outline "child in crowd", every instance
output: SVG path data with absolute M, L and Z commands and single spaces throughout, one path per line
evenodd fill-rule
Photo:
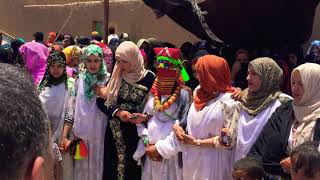
M 247 157 L 237 161 L 234 166 L 234 169 L 232 173 L 232 176 L 234 180 L 262 180 L 264 176 L 264 170 L 261 162 L 251 157 Z
M 308 141 L 298 146 L 292 150 L 290 157 L 291 165 L 291 179 L 294 180 L 319 180 L 320 178 L 320 157 L 319 146 L 319 142 L 315 141 Z

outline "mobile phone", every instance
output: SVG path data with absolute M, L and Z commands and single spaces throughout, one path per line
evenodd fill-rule
M 138 116 L 134 116 L 130 117 L 130 119 L 136 119 L 137 117 Z
M 222 131 L 221 134 L 221 140 L 223 145 L 228 146 L 230 145 L 230 142 L 231 138 L 226 132 Z

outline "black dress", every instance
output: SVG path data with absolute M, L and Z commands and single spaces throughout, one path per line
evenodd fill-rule
M 294 122 L 294 114 L 292 106 L 293 101 L 288 101 L 279 106 L 276 110 L 272 115 L 263 129 L 258 138 L 252 147 L 248 155 L 248 156 L 252 156 L 262 161 L 264 169 L 267 173 L 273 175 L 280 176 L 286 179 L 289 179 L 289 175 L 285 173 L 281 167 L 280 162 L 291 155 L 287 153 L 288 140 L 290 135 L 291 128 Z M 315 132 L 313 136 L 313 140 L 318 141 L 320 140 L 320 119 L 318 119 L 315 125 Z
M 104 168 L 103 179 L 110 180 L 137 180 L 141 179 L 141 167 L 137 165 L 137 161 L 133 160 L 133 155 L 136 150 L 138 144 L 139 138 L 137 133 L 137 129 L 135 124 L 127 123 L 123 122 L 117 117 L 112 117 L 113 113 L 118 109 L 127 111 L 131 113 L 142 112 L 144 106 L 144 102 L 146 97 L 154 82 L 155 76 L 151 71 L 148 71 L 145 77 L 136 84 L 138 84 L 146 87 L 147 90 L 136 87 L 130 84 L 123 80 L 122 84 L 120 88 L 119 95 L 117 101 L 117 105 L 114 107 L 106 107 L 104 104 L 105 101 L 101 98 L 97 99 L 97 104 L 100 110 L 106 114 L 109 118 L 109 120 L 106 131 L 105 137 Z

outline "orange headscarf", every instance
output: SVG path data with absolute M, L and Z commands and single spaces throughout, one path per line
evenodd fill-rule
M 50 40 L 49 38 L 48 41 L 49 43 L 53 43 L 55 41 L 56 37 L 56 33 L 54 32 L 49 32 L 49 36 L 51 36 Z
M 198 89 L 195 95 L 194 100 L 195 107 L 197 111 L 202 110 L 205 105 L 212 99 L 213 99 L 216 93 L 223 92 L 233 92 L 234 88 L 231 85 L 231 79 L 230 70 L 228 65 L 225 59 L 214 55 L 206 55 L 200 58 L 199 58 L 195 66 L 196 73 L 198 74 L 200 85 L 200 89 Z

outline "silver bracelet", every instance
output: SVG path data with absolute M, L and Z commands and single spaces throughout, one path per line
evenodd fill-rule
M 200 144 L 200 139 L 197 139 L 196 143 L 197 144 L 195 145 L 200 147 L 201 143 Z

